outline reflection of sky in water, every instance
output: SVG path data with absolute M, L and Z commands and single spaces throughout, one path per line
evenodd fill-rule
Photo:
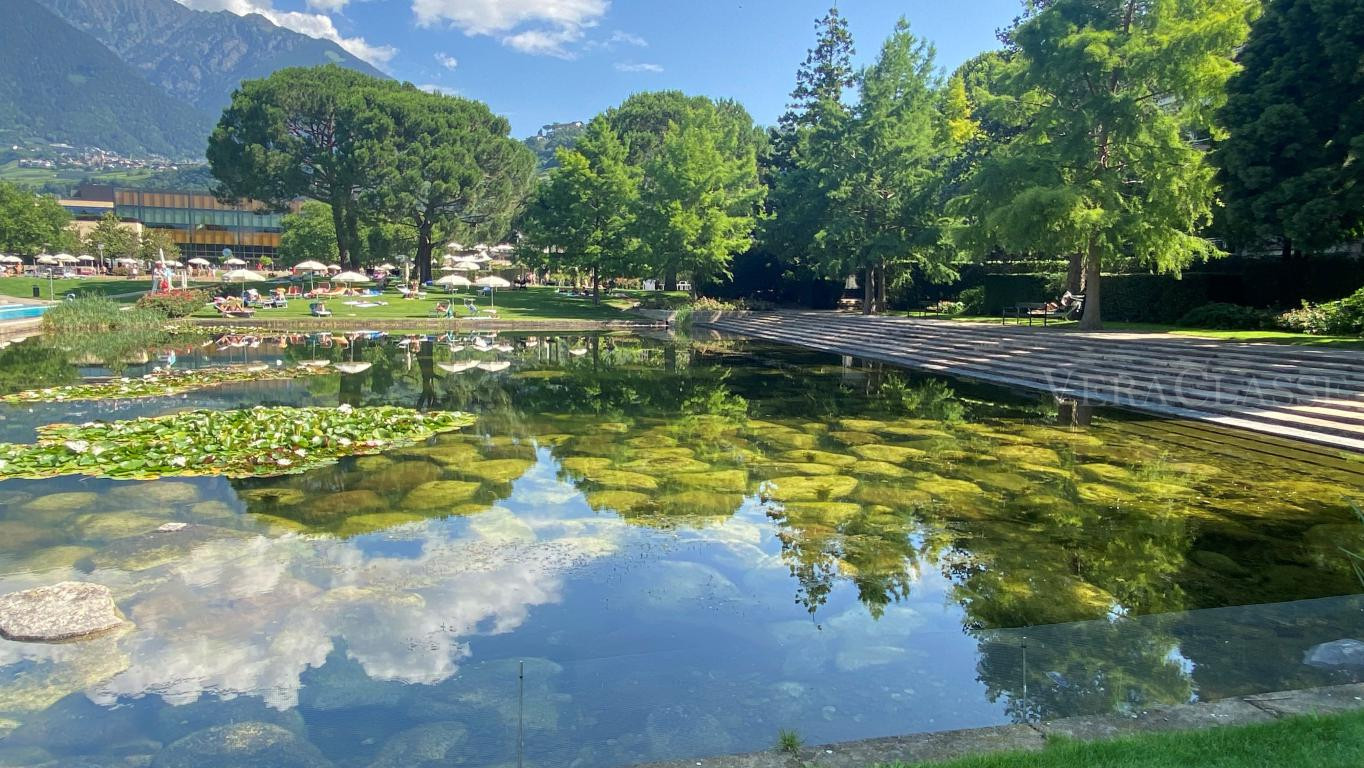
M 181 480 L 173 502 L 152 498 L 170 482 L 136 485 L 78 478 L 0 483 L 6 536 L 35 535 L 35 548 L 80 548 L 59 565 L 38 568 L 14 554 L 0 557 L 0 593 L 72 577 L 109 584 L 135 629 L 86 644 L 49 646 L 0 642 L 0 711 L 22 722 L 13 739 L 64 754 L 95 752 L 131 740 L 174 741 L 196 727 L 247 720 L 306 724 L 307 735 L 337 766 L 368 765 L 412 728 L 465 728 L 459 753 L 470 765 L 505 763 L 514 753 L 518 664 L 525 661 L 527 751 L 542 764 L 607 765 L 769 747 L 779 728 L 794 728 L 809 742 L 996 724 L 1040 712 L 1054 716 L 1197 698 L 1200 683 L 1226 694 L 1343 680 L 1298 664 L 1303 647 L 1359 632 L 1358 598 L 1008 629 L 984 628 L 980 617 L 1075 586 L 1013 546 L 1029 534 L 1021 512 L 986 520 L 912 518 L 904 533 L 918 562 L 895 562 L 908 587 L 874 611 L 854 583 L 856 563 L 878 564 L 835 549 L 869 544 L 870 537 L 819 538 L 820 517 L 808 517 L 805 547 L 826 547 L 844 569 L 813 613 L 800 598 L 819 579 L 801 573 L 784 545 L 798 514 L 779 524 L 770 504 L 747 492 L 734 514 L 706 516 L 704 524 L 657 527 L 591 506 L 548 447 L 540 446 L 529 469 L 483 513 L 420 521 L 349 539 L 289 534 L 249 516 L 230 483 L 216 479 Z M 227 387 L 164 400 L 38 408 L 0 407 L 0 440 L 27 440 L 34 426 L 54 421 L 150 415 L 188 407 L 234 407 L 246 403 L 335 404 L 336 377 Z M 169 556 L 119 548 L 87 532 L 116 514 L 172 516 L 194 524 Z M 97 493 L 77 527 L 70 535 L 35 529 L 27 499 L 59 491 Z M 41 729 L 77 716 L 125 730 L 76 749 Z M 1112 567 L 1068 539 L 1035 557 L 1074 554 L 1076 570 Z M 349 470 L 339 467 L 304 476 L 297 487 L 343 491 Z M 742 393 L 760 410 L 772 371 L 760 367 Z M 990 580 L 995 571 L 1033 567 L 1048 580 Z M 1135 538 L 1132 551 L 1112 548 L 1134 563 L 1157 535 Z M 986 541 L 999 548 L 991 561 L 970 558 Z M 1029 655 L 1028 698 L 1023 698 L 1023 646 Z M 1103 517 L 1060 526 L 1109 524 Z

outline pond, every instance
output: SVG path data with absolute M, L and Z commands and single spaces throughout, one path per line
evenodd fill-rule
M 1364 528 L 1350 504 L 1364 493 L 1364 465 L 1351 457 L 1148 416 L 1059 406 L 1047 398 L 759 343 L 622 336 L 500 336 L 431 339 L 300 337 L 178 341 L 176 368 L 327 360 L 356 372 L 226 385 L 157 399 L 0 405 L 0 441 L 29 442 L 42 425 L 251 406 L 389 405 L 473 413 L 475 425 L 421 444 L 281 478 L 120 481 L 73 476 L 0 482 L 0 593 L 71 579 L 107 584 L 133 628 L 120 634 L 63 645 L 0 642 L 0 765 L 331 766 L 509 765 L 608 766 L 770 748 L 783 728 L 811 743 L 1111 712 L 1364 678 L 1364 669 L 1304 661 L 1321 643 L 1364 638 L 1364 597 L 1346 550 L 1364 551 Z M 36 338 L 0 351 L 0 393 L 110 375 L 102 362 Z M 121 360 L 116 373 L 141 376 L 173 350 L 168 345 Z

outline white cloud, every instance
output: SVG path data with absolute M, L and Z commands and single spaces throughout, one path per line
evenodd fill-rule
M 639 47 L 647 47 L 648 43 L 645 39 L 637 35 L 623 31 L 617 30 L 608 39 L 608 43 L 628 45 Z
M 326 15 L 292 11 L 280 11 L 274 8 L 271 0 L 178 0 L 181 4 L 197 10 L 218 11 L 226 10 L 239 15 L 259 14 L 277 25 L 308 36 L 332 41 L 356 57 L 378 67 L 386 63 L 398 52 L 394 46 L 372 44 L 361 37 L 343 37 L 330 17 Z M 322 9 L 338 9 L 346 4 L 349 0 L 309 0 L 310 7 Z
M 420 84 L 415 87 L 421 90 L 430 93 L 448 96 L 459 96 L 459 91 L 452 87 L 445 86 L 438 84 Z
M 348 4 L 350 0 L 307 0 L 307 6 L 317 10 L 329 13 L 341 12 Z
M 412 9 L 419 25 L 428 26 L 446 23 L 468 34 L 498 37 L 506 45 L 524 53 L 572 58 L 573 54 L 569 47 L 583 38 L 586 29 L 596 26 L 609 8 L 611 0 L 412 0 Z
M 443 52 L 437 52 L 434 56 L 437 62 L 443 67 L 450 70 L 455 70 L 458 66 L 458 61 L 455 57 Z
M 661 73 L 665 70 L 661 65 L 650 63 L 633 63 L 619 62 L 614 65 L 616 70 L 621 72 L 638 73 Z

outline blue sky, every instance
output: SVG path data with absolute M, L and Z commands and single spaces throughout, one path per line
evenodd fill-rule
M 331 38 L 398 79 L 484 101 L 512 122 L 514 136 L 525 137 L 549 122 L 587 119 L 638 91 L 670 89 L 741 101 L 759 123 L 772 124 L 783 110 L 798 66 L 815 39 L 813 21 L 827 10 L 830 0 L 687 0 L 683 2 L 632 0 L 179 0 L 193 8 L 263 13 L 275 22 L 314 36 Z M 849 21 L 856 43 L 859 64 L 869 62 L 899 16 L 907 16 L 915 32 L 936 44 L 939 64 L 949 69 L 978 52 L 996 47 L 995 31 L 1018 14 L 1021 0 L 901 0 L 854 0 L 838 6 Z

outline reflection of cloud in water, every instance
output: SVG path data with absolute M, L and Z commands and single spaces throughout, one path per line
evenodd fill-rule
M 238 540 L 209 543 L 167 570 L 164 577 L 122 604 L 138 629 L 123 642 L 132 664 L 97 689 L 96 699 L 107 704 L 120 696 L 159 695 L 176 704 L 195 700 L 203 693 L 260 695 L 272 706 L 283 708 L 297 704 L 301 675 L 308 667 L 320 667 L 338 641 L 371 678 L 432 685 L 452 676 L 469 651 L 460 639 L 473 635 L 509 632 L 524 623 L 532 607 L 557 602 L 567 571 L 615 550 L 618 525 L 607 519 L 565 537 L 538 539 L 535 521 L 523 522 L 501 508 L 471 519 L 466 537 L 451 538 L 448 525 L 435 521 L 401 531 L 420 544 L 420 553 L 411 559 L 367 554 L 362 542 L 297 538 Z

